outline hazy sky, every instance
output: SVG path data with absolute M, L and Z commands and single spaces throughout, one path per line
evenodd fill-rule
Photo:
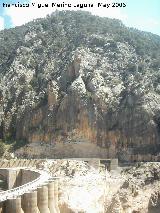
M 21 25 L 27 22 L 40 17 L 44 17 L 59 8 L 55 7 L 52 7 L 52 3 L 62 3 L 71 4 L 71 7 L 64 6 L 65 8 L 60 7 L 61 11 L 63 9 L 75 10 L 80 8 L 74 7 L 78 4 L 93 4 L 94 6 L 89 8 L 89 7 L 80 10 L 87 10 L 91 12 L 96 15 L 109 17 L 121 19 L 125 25 L 136 28 L 142 30 L 151 32 L 160 35 L 160 0 L 18 0 L 20 1 L 12 0 L 0 0 L 0 29 L 8 28 Z M 24 8 L 12 6 L 10 7 L 3 7 L 3 2 L 4 4 L 15 3 L 30 3 L 30 8 L 26 7 Z M 127 7 L 121 7 L 116 8 L 112 6 L 114 2 L 125 3 Z M 98 3 L 109 4 L 109 7 L 98 7 Z M 38 8 L 38 4 L 43 6 L 48 3 L 48 7 L 44 7 Z M 32 3 L 35 3 L 33 7 Z

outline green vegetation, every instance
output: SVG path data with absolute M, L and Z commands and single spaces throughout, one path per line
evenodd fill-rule
M 47 51 L 48 57 L 54 52 L 59 54 L 62 47 L 66 49 L 66 45 L 74 48 L 86 42 L 87 35 L 97 34 L 95 33 L 101 34 L 105 36 L 113 35 L 115 41 L 127 42 L 136 48 L 137 54 L 142 55 L 140 56 L 149 55 L 155 59 L 159 59 L 160 55 L 160 37 L 156 35 L 150 33 L 142 32 L 138 30 L 132 28 L 128 28 L 123 25 L 121 21 L 115 19 L 103 18 L 91 15 L 89 12 L 80 12 L 63 11 L 61 12 L 56 12 L 49 16 L 45 19 L 38 19 L 25 25 L 8 30 L 2 31 L 0 33 L 1 42 L 0 55 L 0 68 L 1 72 L 6 70 L 9 64 L 11 64 L 14 58 L 16 51 L 19 46 L 32 46 L 34 42 L 34 37 L 26 43 L 24 38 L 27 33 L 36 32 L 38 37 L 42 40 L 42 46 L 37 49 L 37 54 L 43 55 L 44 51 L 42 47 L 47 47 Z M 95 40 L 98 46 L 102 44 Z
M 88 60 L 90 63 L 83 71 L 83 79 L 87 91 L 83 96 L 84 102 L 97 104 L 92 90 L 92 86 L 88 86 L 91 80 L 96 77 L 95 82 L 100 82 L 101 85 L 93 82 L 92 84 L 97 84 L 96 89 L 100 86 L 102 90 L 100 94 L 104 94 L 105 104 L 104 110 L 109 109 L 115 109 L 119 103 L 123 104 L 132 102 L 139 101 L 141 97 L 149 91 L 160 92 L 160 37 L 150 33 L 142 32 L 132 28 L 126 28 L 120 20 L 105 18 L 94 16 L 88 12 L 76 11 L 78 12 L 68 11 L 57 12 L 56 12 L 44 19 L 38 19 L 20 27 L 13 28 L 8 30 L 0 31 L 0 85 L 0 100 L 3 106 L 0 109 L 0 123 L 1 137 L 5 143 L 0 141 L 0 156 L 4 153 L 6 148 L 14 150 L 28 143 L 24 140 L 15 140 L 18 138 L 28 137 L 29 133 L 40 124 L 33 125 L 32 120 L 33 112 L 44 106 L 47 112 L 48 94 L 48 86 L 50 81 L 55 80 L 58 86 L 59 99 L 63 100 L 63 96 L 67 95 L 68 89 L 78 75 L 73 63 L 73 56 L 78 58 L 75 53 L 79 53 L 83 59 L 83 50 L 86 58 L 86 65 Z M 47 131 L 48 125 L 47 115 L 44 115 L 42 121 L 42 131 Z M 92 63 L 90 59 L 97 61 L 93 68 Z M 98 108 L 103 104 L 104 100 L 100 100 Z M 105 89 L 109 87 L 110 95 Z M 113 94 L 118 95 L 112 98 Z M 130 101 L 123 102 L 123 99 Z M 119 95 L 119 91 L 123 90 Z M 49 115 L 54 112 L 50 112 Z
M 1 158 L 4 153 L 6 149 L 5 147 L 5 143 L 1 140 L 0 141 L 0 156 Z
M 18 141 L 14 141 L 12 144 L 11 150 L 12 149 L 14 152 L 17 148 L 18 149 L 26 145 L 27 143 L 27 141 L 25 140 L 16 140 Z
M 8 151 L 11 152 L 12 152 L 26 145 L 27 143 L 27 141 L 25 140 L 18 140 L 14 141 L 12 138 L 12 140 L 8 140 L 4 141 L 0 140 L 0 157 L 2 157 L 4 153 Z

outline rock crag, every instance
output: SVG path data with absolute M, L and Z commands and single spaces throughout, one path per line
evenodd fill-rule
M 61 146 L 57 155 L 53 153 L 54 157 L 63 156 L 60 150 L 70 146 L 70 152 L 66 152 L 65 157 L 76 157 L 80 155 L 91 157 L 113 158 L 117 157 L 122 161 L 156 161 L 160 160 L 160 90 L 159 86 L 160 80 L 160 65 L 159 61 L 160 51 L 160 37 L 158 36 L 125 27 L 120 21 L 112 19 L 97 17 L 85 12 L 65 12 L 56 12 L 45 19 L 39 19 L 20 27 L 0 32 L 0 77 L 0 138 L 3 140 L 26 140 L 30 143 L 37 142 L 44 142 L 52 144 L 57 149 Z

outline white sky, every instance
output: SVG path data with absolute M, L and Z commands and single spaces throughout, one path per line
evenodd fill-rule
M 67 7 L 63 8 L 52 7 L 51 4 L 54 3 L 67 3 L 67 4 L 71 3 L 73 6 L 79 4 L 87 3 L 94 4 L 94 8 L 84 8 L 80 10 L 86 10 L 91 12 L 92 14 L 97 15 L 102 17 L 106 17 L 120 19 L 126 26 L 131 27 L 150 32 L 160 35 L 160 17 L 159 12 L 160 4 L 160 0 L 19 0 L 15 0 L 17 2 L 24 3 L 24 1 L 31 3 L 35 3 L 35 7 L 25 8 L 18 8 L 14 7 L 6 8 L 0 8 L 0 30 L 4 28 L 4 24 L 6 28 L 10 27 L 19 26 L 33 20 L 37 18 L 42 18 L 58 9 L 59 10 L 72 10 L 81 9 L 73 7 L 71 8 Z M 118 8 L 108 7 L 110 8 L 102 7 L 98 8 L 97 4 L 100 2 L 106 4 L 110 4 L 113 2 L 126 3 L 127 6 L 124 8 Z M 46 3 L 50 4 L 48 8 L 37 8 L 37 4 L 46 4 Z M 0 6 L 2 6 L 2 1 L 7 3 L 7 1 L 0 0 Z M 8 2 L 12 2 L 13 0 L 8 0 Z M 5 18 L 5 23 L 3 22 Z
M 97 6 L 98 2 L 109 3 L 113 2 L 113 0 L 100 0 L 102 1 L 96 0 L 86 0 L 88 1 L 82 0 L 61 0 L 57 1 L 49 0 L 30 0 L 30 3 L 36 3 L 34 7 L 28 8 L 17 8 L 13 7 L 7 8 L 5 10 L 5 15 L 9 15 L 14 26 L 19 26 L 32 20 L 38 18 L 44 17 L 48 14 L 50 14 L 57 9 L 59 10 L 59 8 L 52 8 L 51 5 L 52 2 L 62 3 L 64 2 L 68 4 L 69 3 L 71 3 L 73 5 L 83 3 L 94 3 L 95 7 L 91 8 L 85 8 L 81 10 L 86 10 L 91 12 L 92 14 L 102 16 L 106 16 L 111 18 L 115 18 L 123 20 L 125 20 L 127 16 L 124 14 L 120 8 L 113 8 L 111 7 L 107 8 L 103 7 L 99 8 Z M 46 8 L 37 8 L 37 5 L 41 3 L 42 4 L 49 3 L 50 7 Z M 71 10 L 71 8 L 65 7 L 65 10 Z M 73 6 L 72 10 L 76 10 L 78 8 L 74 8 Z M 2 24 L 0 20 L 1 25 L 3 26 L 3 22 Z M 117 2 L 120 0 L 116 1 Z M 63 9 L 62 7 L 61 10 Z
M 0 16 L 0 30 L 3 30 L 4 28 L 4 21 L 3 17 Z

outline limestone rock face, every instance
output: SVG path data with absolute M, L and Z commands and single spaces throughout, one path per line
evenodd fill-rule
M 111 205 L 108 211 L 107 212 L 107 213 L 111 212 L 112 213 L 123 213 L 123 208 L 122 208 L 120 200 L 118 195 L 115 195 L 113 198 Z
M 49 83 L 48 88 L 48 106 L 49 110 L 51 110 L 57 105 L 58 101 L 58 93 L 59 89 L 56 81 L 53 81 Z
M 146 212 L 150 213 L 159 211 L 159 177 L 158 177 L 160 165 L 159 163 L 145 163 L 143 164 L 137 164 L 137 166 L 133 167 L 132 168 L 125 171 L 125 174 L 127 174 L 127 178 L 122 185 L 119 193 L 123 195 L 122 196 L 126 201 L 126 205 L 123 200 L 124 199 L 121 199 L 124 208 L 124 204 L 129 207 L 133 210 L 133 209 L 140 212 L 141 213 Z
M 157 191 L 153 193 L 150 198 L 149 203 L 149 208 L 148 206 L 149 211 L 147 212 L 152 213 L 154 213 L 152 212 L 157 213 L 160 211 L 160 191 Z
M 82 152 L 84 156 L 93 157 L 106 157 L 104 158 L 117 157 L 123 161 L 142 161 L 151 160 L 155 161 L 159 160 L 160 142 L 160 121 L 159 117 L 160 107 L 160 96 L 158 84 L 160 74 L 159 64 L 157 59 L 160 47 L 160 37 L 149 34 L 138 32 L 127 28 L 117 20 L 113 20 L 96 17 L 84 12 L 56 12 L 49 17 L 29 23 L 22 27 L 2 32 L 0 32 L 0 39 L 3 41 L 0 49 L 6 54 L 1 54 L 0 59 L 0 137 L 4 140 L 13 139 L 20 140 L 26 140 L 31 143 L 34 142 L 46 142 L 55 145 L 55 149 L 60 144 L 65 147 L 70 144 L 78 148 L 73 148 L 74 152 L 68 153 L 66 157 L 77 157 L 76 151 L 87 144 L 90 144 L 90 148 Z M 5 42 L 12 32 L 13 36 L 9 45 Z M 93 145 L 97 151 L 89 152 L 89 150 Z M 140 40 L 145 40 L 145 44 L 139 44 Z M 9 49 L 4 49 L 6 45 Z M 136 40 L 138 35 L 139 40 Z

